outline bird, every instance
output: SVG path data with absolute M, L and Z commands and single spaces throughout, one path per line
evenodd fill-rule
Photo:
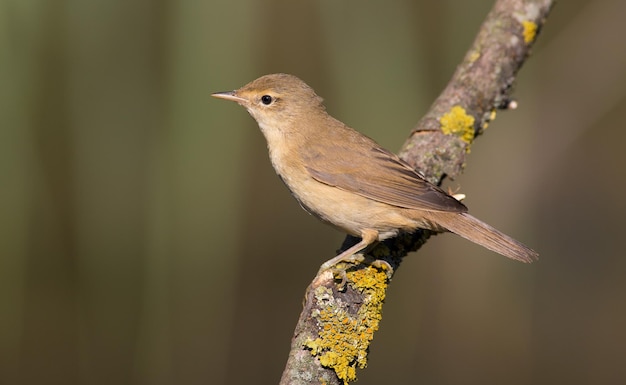
M 423 178 L 420 173 L 396 155 L 368 137 L 329 115 L 320 96 L 306 83 L 294 75 L 278 73 L 263 76 L 233 91 L 212 93 L 213 97 L 233 101 L 244 107 L 256 121 L 267 142 L 271 163 L 277 174 L 304 210 L 347 234 L 360 238 L 359 242 L 323 264 L 321 270 L 329 269 L 341 262 L 355 261 L 355 255 L 361 253 L 378 242 L 396 236 L 402 232 L 411 232 L 422 229 L 438 232 L 451 232 L 508 258 L 527 263 L 538 259 L 538 253 L 468 213 L 467 207 L 457 199 Z

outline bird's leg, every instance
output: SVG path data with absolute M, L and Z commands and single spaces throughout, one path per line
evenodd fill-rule
M 354 264 L 364 262 L 365 258 L 363 254 L 356 254 L 365 250 L 376 243 L 378 239 L 378 231 L 371 229 L 362 230 L 361 236 L 362 240 L 335 257 L 322 264 L 318 274 L 327 270 L 332 270 L 340 274 L 342 282 L 341 287 L 345 284 L 346 278 L 346 274 L 345 269 L 338 269 L 333 266 L 341 262 L 353 263 Z M 393 268 L 386 261 L 378 260 L 373 260 L 370 264 L 375 267 L 387 270 L 389 272 L 393 272 Z

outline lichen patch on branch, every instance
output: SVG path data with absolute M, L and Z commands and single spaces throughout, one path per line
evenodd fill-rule
M 529 44 L 533 42 L 536 36 L 537 31 L 538 27 L 536 23 L 532 21 L 528 20 L 524 20 L 526 21 L 522 21 L 523 31 L 524 43 Z
M 356 379 L 356 368 L 365 368 L 367 364 L 367 356 L 369 345 L 379 327 L 382 316 L 382 307 L 388 282 L 387 273 L 383 270 L 368 265 L 368 267 L 347 273 L 346 278 L 352 288 L 364 296 L 364 300 L 355 312 L 348 309 L 350 305 L 337 298 L 331 289 L 323 286 L 316 288 L 315 295 L 319 310 L 314 311 L 313 315 L 319 326 L 319 337 L 305 342 L 305 346 L 310 349 L 312 355 L 318 357 L 322 365 L 333 369 L 341 381 L 346 384 Z
M 475 134 L 474 126 L 475 118 L 467 113 L 463 107 L 457 105 L 452 107 L 448 113 L 446 113 L 440 118 L 441 130 L 445 135 L 455 135 L 460 137 L 464 141 L 469 144 L 473 141 Z

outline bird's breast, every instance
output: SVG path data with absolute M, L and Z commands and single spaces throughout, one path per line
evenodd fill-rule
M 352 235 L 361 236 L 363 231 L 367 229 L 374 229 L 378 231 L 380 240 L 396 235 L 399 230 L 412 229 L 416 227 L 415 219 L 407 216 L 404 209 L 400 209 L 379 201 L 371 199 L 350 191 L 324 183 L 313 177 L 306 167 L 302 152 L 311 149 L 306 146 L 307 142 L 294 131 L 290 135 L 276 127 L 269 127 L 259 124 L 267 140 L 270 158 L 272 164 L 276 172 L 303 208 L 311 214 L 328 223 Z

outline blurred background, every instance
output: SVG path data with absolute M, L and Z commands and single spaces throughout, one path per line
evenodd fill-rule
M 221 384 L 278 383 L 305 290 L 321 263 L 334 255 L 344 236 L 304 213 L 272 171 L 263 138 L 252 118 L 238 105 L 210 98 L 210 92 L 234 89 L 265 73 L 286 72 L 300 76 L 325 98 L 330 113 L 395 151 L 447 82 L 492 5 L 492 1 L 237 1 L 1 0 L 0 13 L 0 384 Z M 368 369 L 359 371 L 359 383 L 496 384 L 605 384 L 626 382 L 626 248 L 623 241 L 626 211 L 626 127 L 623 116 L 626 106 L 626 2 L 569 0 L 557 4 L 516 84 L 517 111 L 502 112 L 472 148 L 465 175 L 445 185 L 462 191 L 473 214 L 538 250 L 542 260 L 530 266 L 512 262 L 452 235 L 439 235 L 406 260 L 391 284 L 381 328 L 372 345 Z

